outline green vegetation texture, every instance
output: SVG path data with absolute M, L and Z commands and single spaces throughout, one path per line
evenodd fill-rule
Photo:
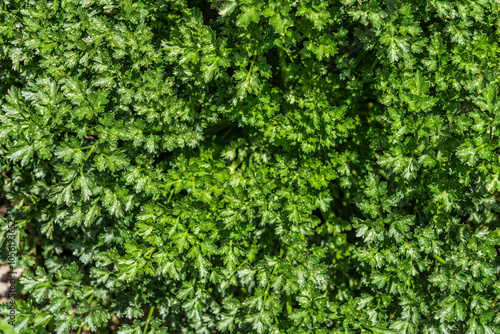
M 296 1 L 256 0 L 0 0 L 0 153 L 1 189 L 8 202 L 8 216 L 1 221 L 0 243 L 3 261 L 7 261 L 9 222 L 16 221 L 17 264 L 27 268 L 19 282 L 25 297 L 19 300 L 13 328 L 2 321 L 2 331 L 21 333 L 203 333 L 500 334 L 500 148 L 500 2 L 496 0 L 304 0 Z M 1 313 L 10 312 L 4 303 Z

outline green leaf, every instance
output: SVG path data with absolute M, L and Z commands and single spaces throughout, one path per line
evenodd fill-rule
M 24 144 L 25 145 L 20 145 L 20 146 L 11 150 L 7 156 L 10 159 L 15 162 L 20 161 L 21 165 L 22 166 L 26 165 L 33 156 L 34 150 L 32 145 Z
M 2 319 L 0 319 L 0 330 L 1 330 L 6 334 L 14 334 L 16 333 L 13 327 L 5 321 Z
M 222 16 L 228 16 L 237 8 L 238 4 L 239 3 L 235 0 L 231 0 L 227 1 L 222 1 L 219 10 L 218 14 Z
M 239 26 L 247 27 L 252 21 L 256 23 L 258 23 L 260 19 L 260 14 L 258 10 L 254 7 L 243 7 L 242 11 L 238 16 L 236 23 Z

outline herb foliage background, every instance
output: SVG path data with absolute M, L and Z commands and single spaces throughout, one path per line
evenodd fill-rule
M 0 98 L 0 160 L 2 191 L 11 203 L 8 218 L 19 223 L 19 262 L 30 269 L 20 281 L 29 299 L 20 302 L 14 330 L 20 333 L 67 333 L 71 331 L 108 331 L 113 314 L 121 320 L 119 334 L 144 333 L 500 333 L 499 225 L 500 47 L 500 3 L 495 0 L 411 0 L 267 1 L 257 0 L 183 1 L 79 0 L 0 1 Z M 0 239 L 3 251 L 6 241 L 3 233 Z

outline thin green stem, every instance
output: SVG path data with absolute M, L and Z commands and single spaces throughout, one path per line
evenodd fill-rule
M 149 326 L 149 322 L 153 314 L 155 308 L 156 307 L 152 306 L 149 312 L 149 313 L 146 323 L 143 333 L 144 334 L 148 333 L 147 332 L 148 326 Z
M 439 256 L 435 254 L 432 254 L 432 257 L 447 268 L 449 269 L 449 265 L 450 266 L 448 262 Z
M 84 289 L 88 289 L 87 288 L 91 290 L 89 291 L 88 291 L 82 296 L 85 298 L 93 294 L 94 291 L 92 287 L 84 287 Z
M 266 301 L 267 300 L 268 294 L 271 284 L 270 284 L 272 281 L 275 273 L 276 273 L 279 263 L 280 262 L 277 262 L 274 267 L 272 272 L 271 273 L 269 281 L 267 284 L 264 297 L 264 305 Z M 280 250 L 280 259 L 282 259 L 284 254 L 284 250 L 282 247 Z
M 86 161 L 88 160 L 90 156 L 93 152 L 98 144 L 99 144 L 99 140 L 97 140 L 94 145 L 93 144 L 91 149 L 87 154 L 85 160 Z
M 99 143 L 99 140 L 97 140 L 91 147 L 91 148 L 88 152 L 84 161 L 80 166 L 80 173 L 83 177 L 83 167 L 85 163 L 89 158 L 91 154 L 92 154 L 96 147 Z
M 174 191 L 174 189 L 172 189 L 168 198 L 167 203 L 170 203 L 170 201 L 173 195 Z
M 370 68 L 369 73 L 373 72 L 373 71 L 379 60 L 376 56 L 375 59 Z

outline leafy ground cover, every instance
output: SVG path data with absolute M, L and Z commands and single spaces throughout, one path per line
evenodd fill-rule
M 338 0 L 334 1 L 192 0 L 5 0 L 0 3 L 0 161 L 2 192 L 7 198 L 8 214 L 2 221 L 2 261 L 8 258 L 8 224 L 16 221 L 17 264 L 26 268 L 19 285 L 27 297 L 18 301 L 16 318 L 9 330 L 21 333 L 117 332 L 121 334 L 144 333 L 500 333 L 499 220 L 500 169 L 499 154 L 500 3 L 496 0 L 452 1 Z

